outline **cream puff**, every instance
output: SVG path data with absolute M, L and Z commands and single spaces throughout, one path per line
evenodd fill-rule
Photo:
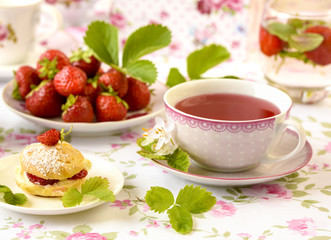
M 58 141 L 55 145 L 51 146 L 40 143 L 34 143 L 27 146 L 24 149 L 20 154 L 20 162 L 15 171 L 16 183 L 21 189 L 31 194 L 47 197 L 61 197 L 68 189 L 73 187 L 79 189 L 84 182 L 92 164 L 89 160 L 85 159 L 81 152 L 74 148 L 68 143 L 64 141 Z

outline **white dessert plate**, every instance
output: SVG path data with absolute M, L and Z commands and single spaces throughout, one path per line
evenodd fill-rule
M 26 193 L 16 185 L 14 171 L 19 162 L 19 154 L 16 154 L 0 159 L 0 184 L 5 185 L 11 189 L 13 193 L 24 193 L 28 198 L 28 203 L 23 206 L 14 206 L 0 201 L 0 207 L 13 211 L 21 213 L 37 215 L 59 215 L 73 213 L 82 211 L 93 208 L 104 203 L 104 201 L 96 200 L 92 202 L 84 203 L 78 206 L 66 208 L 62 205 L 60 198 L 49 198 L 36 196 Z M 88 174 L 87 178 L 97 176 L 106 177 L 109 181 L 110 185 L 109 189 L 112 190 L 115 195 L 120 192 L 124 184 L 124 177 L 120 170 L 112 164 L 106 161 L 98 159 L 90 159 L 93 165 Z
M 192 160 L 188 172 L 183 172 L 168 166 L 167 161 L 157 160 L 151 160 L 169 173 L 196 183 L 217 186 L 240 186 L 251 185 L 274 180 L 295 172 L 305 166 L 312 158 L 312 148 L 308 140 L 302 150 L 294 156 L 286 160 L 279 162 L 266 164 L 268 163 L 260 164 L 252 169 L 236 173 L 228 173 L 214 172 L 200 168 Z M 276 148 L 274 154 L 279 155 L 286 153 L 293 149 L 296 145 L 297 139 L 297 135 L 291 131 L 286 131 L 277 147 Z
M 49 128 L 54 128 L 59 130 L 64 128 L 68 131 L 72 126 L 72 135 L 89 136 L 93 136 L 108 135 L 117 133 L 143 123 L 153 118 L 162 112 L 164 107 L 163 102 L 163 96 L 167 89 L 166 85 L 160 82 L 155 83 L 149 88 L 153 89 L 153 94 L 151 95 L 151 99 L 150 103 L 146 108 L 139 111 L 135 111 L 128 114 L 128 117 L 137 114 L 146 114 L 141 116 L 133 118 L 120 121 L 99 122 L 87 123 L 67 123 L 62 121 L 60 117 L 56 118 L 42 118 L 34 116 L 26 109 L 24 101 L 19 101 L 12 98 L 13 85 L 13 81 L 10 81 L 4 88 L 2 96 L 5 103 L 12 111 L 25 119 L 30 121 L 40 126 L 43 126 Z
M 36 45 L 30 50 L 27 58 L 26 61 L 23 62 L 18 64 L 4 65 L 0 65 L 0 81 L 8 81 L 13 78 L 13 71 L 18 69 L 19 67 L 24 65 L 28 65 L 32 67 L 36 67 L 36 64 L 39 57 L 46 49 L 45 47 L 38 45 Z

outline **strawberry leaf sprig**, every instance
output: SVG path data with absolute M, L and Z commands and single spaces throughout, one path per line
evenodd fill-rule
M 188 55 L 186 60 L 188 79 L 189 80 L 203 79 L 203 74 L 212 68 L 229 59 L 231 55 L 225 47 L 221 45 L 211 44 L 195 51 Z M 176 85 L 188 81 L 180 72 L 177 68 L 171 68 L 169 72 L 166 84 L 167 86 L 171 87 Z M 239 78 L 234 76 L 229 76 L 232 78 Z M 224 77 L 229 77 L 228 75 Z
M 26 202 L 27 204 L 28 199 L 26 195 L 22 193 L 13 193 L 10 188 L 4 185 L 0 185 L 0 200 L 4 201 L 4 202 L 12 205 L 16 205 L 20 206 L 25 204 Z
M 146 193 L 145 200 L 147 204 L 154 212 L 158 213 L 162 213 L 166 211 L 170 220 L 171 227 L 177 232 L 183 234 L 187 234 L 191 232 L 193 228 L 193 219 L 192 214 L 197 214 L 205 212 L 210 210 L 216 203 L 216 198 L 212 194 L 205 189 L 199 186 L 187 185 L 182 189 L 181 189 L 175 201 L 173 194 L 168 189 L 161 187 L 153 187 Z
M 153 147 L 151 146 L 156 144 L 156 142 L 153 142 L 145 146 L 142 145 L 142 142 L 146 139 L 143 137 L 137 139 L 137 145 L 141 147 L 141 150 L 137 151 L 138 154 L 145 158 L 153 159 L 158 160 L 165 160 L 169 166 L 175 169 L 185 172 L 187 172 L 190 165 L 190 162 L 189 155 L 179 147 L 176 148 L 175 151 L 169 154 L 164 155 L 160 155 L 156 153 L 155 152 L 152 148 Z
M 71 188 L 66 192 L 65 193 L 61 200 L 64 207 L 73 207 L 81 204 L 84 199 L 86 202 L 93 201 L 97 199 L 108 202 L 113 202 L 115 201 L 115 197 L 113 192 L 109 189 L 109 183 L 107 179 L 105 178 L 97 177 L 93 177 L 88 179 L 83 183 L 81 187 L 81 191 L 75 188 Z
M 154 64 L 149 60 L 140 60 L 140 58 L 144 56 L 169 45 L 171 41 L 171 33 L 167 27 L 154 24 L 145 26 L 138 29 L 129 36 L 124 46 L 122 60 L 122 64 L 120 67 L 119 54 L 119 48 L 118 31 L 116 27 L 108 23 L 101 21 L 94 21 L 89 25 L 84 38 L 85 44 L 92 50 L 94 54 L 100 61 L 125 74 L 144 82 L 151 84 L 155 82 L 157 78 L 157 70 Z

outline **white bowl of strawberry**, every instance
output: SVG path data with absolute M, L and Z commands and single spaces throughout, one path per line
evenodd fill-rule
M 70 58 L 60 50 L 50 49 L 41 54 L 35 67 L 27 66 L 21 66 L 15 72 L 15 79 L 6 86 L 3 92 L 3 100 L 11 110 L 28 120 L 42 126 L 54 128 L 64 128 L 68 130 L 73 126 L 72 133 L 85 135 L 98 134 L 112 134 L 142 123 L 154 117 L 162 112 L 163 106 L 162 97 L 167 88 L 164 84 L 157 82 L 150 86 L 111 67 L 105 70 L 101 69 L 101 62 L 94 57 L 92 52 L 79 49 Z M 154 95 L 150 94 L 152 87 Z

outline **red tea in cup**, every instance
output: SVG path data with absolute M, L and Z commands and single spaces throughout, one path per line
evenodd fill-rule
M 253 120 L 266 118 L 274 116 L 279 114 L 280 112 L 279 108 L 274 104 L 266 100 L 246 95 L 240 94 L 216 93 L 206 94 L 198 95 L 186 98 L 178 102 L 175 106 L 178 110 L 188 114 L 200 117 L 218 120 L 225 120 L 236 121 Z

